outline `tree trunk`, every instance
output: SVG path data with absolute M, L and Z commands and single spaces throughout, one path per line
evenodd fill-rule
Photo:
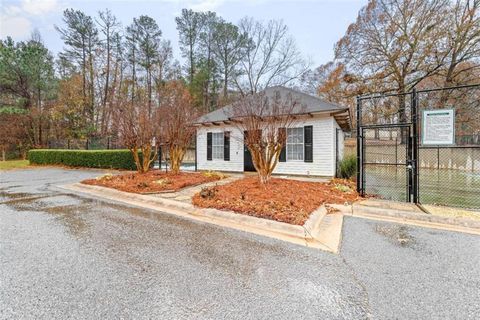
M 151 147 L 149 144 L 148 146 L 144 146 L 142 149 L 142 173 L 145 173 L 149 171 L 150 167 L 150 163 L 151 163 L 150 159 L 151 155 Z
M 183 160 L 185 154 L 185 150 L 184 149 L 177 146 L 170 146 L 169 150 L 170 158 L 170 166 L 172 173 L 177 174 L 180 172 L 180 167 Z
M 190 75 L 189 73 L 190 79 L 190 86 L 191 88 L 193 84 L 194 72 L 195 74 L 194 58 L 193 45 L 194 44 L 190 43 L 190 50 L 189 54 L 190 58 Z
M 85 116 L 86 110 L 87 99 L 86 90 L 87 92 L 86 85 L 86 52 L 85 43 L 83 37 L 82 38 L 82 87 L 83 107 L 83 112 Z
M 105 132 L 105 128 L 104 128 L 106 124 L 105 118 L 107 113 L 106 106 L 108 101 L 109 91 L 110 66 L 111 51 L 110 44 L 110 36 L 109 29 L 107 29 L 107 63 L 106 67 L 105 84 L 103 107 L 102 123 L 101 128 L 103 134 Z
M 140 159 L 138 155 L 138 150 L 136 147 L 131 149 L 130 150 L 134 159 L 135 164 L 139 173 L 142 173 L 143 171 L 143 167 L 140 161 Z
M 92 123 L 95 125 L 95 129 L 97 127 L 97 123 L 95 123 L 95 96 L 94 79 L 93 58 L 93 53 L 90 53 L 89 60 L 89 73 L 90 83 L 89 90 L 90 98 L 89 105 L 90 103 L 89 110 Z
M 137 164 L 137 159 L 138 159 L 138 163 L 137 167 L 139 172 L 141 173 L 145 173 L 149 171 L 152 163 L 155 159 L 157 155 L 156 147 L 153 156 L 152 155 L 152 148 L 151 144 L 149 144 L 141 147 L 142 155 L 142 160 L 141 162 L 138 156 L 138 152 L 136 156 L 138 158 L 136 159 L 135 160 Z M 135 158 L 135 154 L 134 157 Z
M 227 90 L 228 82 L 228 73 L 226 68 L 225 66 L 224 79 L 224 88 L 223 93 L 224 99 L 226 99 L 228 94 L 228 88 Z
M 152 108 L 152 86 L 151 82 L 152 82 L 151 70 L 147 70 L 147 82 L 148 100 L 148 111 L 149 117 L 151 116 Z

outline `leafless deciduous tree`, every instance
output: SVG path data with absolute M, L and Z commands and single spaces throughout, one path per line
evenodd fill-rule
M 445 68 L 440 69 L 440 74 L 444 80 L 443 86 L 448 87 L 457 84 L 468 83 L 469 81 L 476 80 L 475 73 L 480 67 L 478 60 L 480 56 L 480 1 L 476 0 L 456 0 L 456 2 L 450 6 L 446 20 L 446 24 L 443 28 L 445 34 L 443 46 L 446 54 L 445 63 Z M 477 62 L 473 61 L 477 58 Z
M 157 154 L 156 148 L 151 145 L 157 136 L 158 138 L 160 111 L 156 107 L 153 112 L 150 108 L 148 99 L 146 95 L 142 98 L 137 97 L 133 102 L 128 97 L 127 93 L 124 93 L 116 106 L 116 120 L 118 124 L 119 136 L 122 142 L 131 152 L 137 168 L 138 173 L 144 173 L 148 172 Z
M 383 84 L 383 91 L 389 91 L 393 90 L 400 94 L 398 101 L 398 113 L 401 122 L 405 122 L 407 117 L 406 110 L 406 102 L 403 94 L 412 88 L 422 80 L 436 73 L 444 64 L 445 56 L 440 45 L 443 34 L 442 28 L 437 28 L 437 25 L 444 25 L 447 9 L 448 0 L 370 0 L 367 6 L 361 9 L 356 22 L 350 25 L 345 36 L 337 42 L 335 50 L 336 58 L 349 67 L 352 72 L 360 76 L 364 82 L 374 83 L 379 79 Z
M 293 38 L 289 35 L 287 26 L 280 20 L 272 20 L 266 23 L 256 21 L 251 18 L 246 17 L 239 22 L 239 29 L 241 33 L 247 34 L 251 41 L 242 60 L 239 65 L 239 74 L 235 80 L 236 86 L 243 94 L 256 93 L 268 87 L 275 85 L 284 85 L 298 78 L 308 70 L 308 66 L 297 47 Z
M 370 0 L 367 6 L 361 9 L 356 22 L 350 25 L 345 35 L 336 45 L 335 52 L 336 58 L 343 62 L 356 74 L 361 75 L 364 81 L 372 81 L 378 78 L 384 80 L 386 90 L 395 90 L 399 93 L 403 93 L 425 78 L 433 74 L 442 66 L 444 58 L 438 46 L 443 34 L 441 28 L 437 28 L 435 24 L 441 24 L 445 17 L 447 0 Z
M 241 132 L 246 132 L 243 141 L 251 153 L 254 166 L 258 174 L 261 183 L 266 184 L 269 180 L 278 162 L 282 148 L 286 145 L 287 131 L 296 121 L 296 115 L 302 112 L 303 106 L 290 94 L 282 96 L 279 92 L 275 92 L 273 96 L 267 96 L 263 91 L 262 93 L 250 94 L 245 96 L 232 104 L 231 115 L 232 124 Z
M 195 129 L 191 124 L 198 116 L 198 110 L 193 106 L 192 99 L 187 88 L 179 81 L 171 81 L 164 86 L 161 93 L 161 101 L 160 108 L 162 116 L 161 119 L 161 130 L 160 139 L 163 144 L 166 145 L 169 153 L 170 168 L 173 173 L 178 173 L 185 154 L 188 147 L 195 135 Z
M 25 140 L 26 132 L 24 125 L 26 116 L 23 114 L 17 114 L 13 113 L 9 114 L 0 112 L 0 161 L 6 161 L 6 152 L 14 146 L 19 148 L 21 143 Z

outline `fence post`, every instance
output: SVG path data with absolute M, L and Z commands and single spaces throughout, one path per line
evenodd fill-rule
M 470 149 L 471 163 L 471 171 L 474 172 L 475 162 L 474 153 L 474 149 L 472 148 Z
M 440 151 L 439 153 L 440 148 L 441 147 L 437 146 L 437 170 L 441 169 L 440 168 Z
M 107 137 L 107 150 L 111 149 L 110 148 L 110 137 Z
M 194 139 L 195 155 L 194 153 L 195 161 L 195 173 L 197 170 L 197 165 L 198 167 L 197 160 L 197 130 L 196 128 L 194 137 L 195 141 Z
M 159 166 L 159 170 L 161 170 L 162 164 L 162 148 L 160 142 L 158 146 L 158 150 Z
M 89 140 L 87 137 L 86 142 L 86 150 L 90 149 L 89 148 Z
M 395 163 L 398 163 L 398 137 L 396 137 L 395 142 Z
M 417 92 L 415 88 L 413 88 L 411 97 L 412 101 L 411 102 L 411 116 L 413 136 L 412 138 L 413 142 L 412 149 L 412 181 L 413 203 L 419 203 L 419 157 L 418 121 L 418 96 Z
M 361 133 L 361 101 L 359 96 L 357 96 L 356 101 L 356 121 L 357 149 L 357 192 L 362 193 L 360 194 L 364 195 L 364 191 L 362 185 L 364 184 L 362 183 L 363 177 L 361 173 L 361 170 L 363 170 L 361 162 L 362 161 L 361 152 L 362 152 L 361 147 L 362 140 Z

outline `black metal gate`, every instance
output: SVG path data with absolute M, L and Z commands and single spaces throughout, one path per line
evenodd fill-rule
M 390 200 L 475 209 L 480 209 L 480 84 L 454 87 L 417 90 L 401 94 L 382 94 L 357 97 L 357 190 L 363 195 L 371 195 Z M 453 123 L 453 136 L 451 144 L 432 144 L 424 131 L 428 122 L 427 115 L 437 112 L 452 114 Z
M 361 154 L 361 168 L 362 184 L 361 188 L 363 195 L 368 194 L 382 194 L 385 199 L 410 202 L 413 194 L 413 185 L 412 180 L 413 176 L 412 157 L 412 143 L 410 126 L 406 125 L 393 125 L 389 126 L 367 126 L 362 128 L 360 136 L 362 137 Z M 404 141 L 401 137 L 405 137 Z

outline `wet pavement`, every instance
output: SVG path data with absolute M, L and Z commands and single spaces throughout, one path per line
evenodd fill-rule
M 242 232 L 182 219 L 168 215 L 88 198 L 59 191 L 55 186 L 97 176 L 101 171 L 50 169 L 30 169 L 16 171 L 0 172 L 0 319 L 285 319 L 476 319 L 480 313 L 480 237 L 471 235 L 391 224 L 346 217 L 341 252 L 336 255 Z

